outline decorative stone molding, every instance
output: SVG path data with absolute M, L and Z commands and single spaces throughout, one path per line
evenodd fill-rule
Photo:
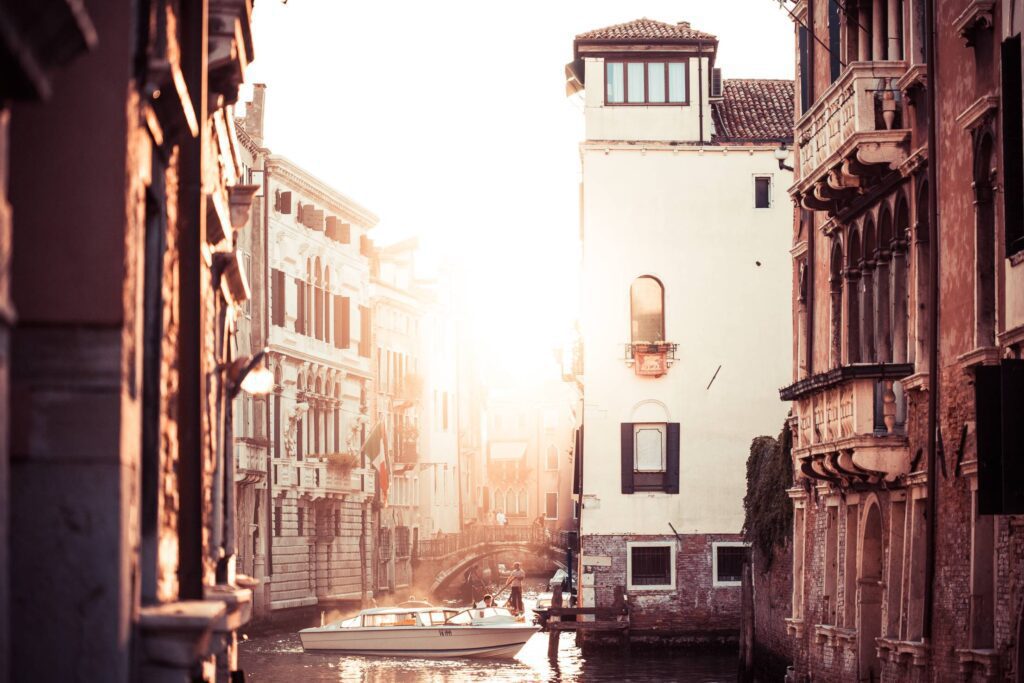
M 967 678 L 973 670 L 982 672 L 983 680 L 993 682 L 997 680 L 1000 672 L 1000 651 L 995 649 L 957 649 L 956 652 L 959 664 L 959 672 Z
M 974 366 L 985 365 L 998 365 L 1000 358 L 1000 351 L 998 347 L 992 346 L 986 346 L 984 347 L 979 347 L 957 357 L 958 362 L 964 372 L 972 373 Z
M 145 659 L 144 665 L 181 670 L 183 680 L 196 664 L 207 657 L 210 648 L 212 632 L 218 621 L 227 614 L 227 605 L 221 601 L 194 600 L 140 607 L 139 626 L 141 632 L 142 648 Z
M 896 85 L 903 93 L 909 97 L 913 97 L 916 92 L 920 92 L 926 90 L 927 76 L 927 65 L 923 63 L 918 63 L 910 66 L 904 74 L 897 80 Z
M 984 31 L 992 31 L 994 24 L 994 10 L 995 4 L 994 0 L 973 0 L 953 22 L 953 27 L 965 42 L 966 47 L 974 47 L 978 33 Z
M 786 618 L 785 620 L 787 628 L 787 633 L 798 639 L 802 638 L 804 631 L 804 620 L 801 618 L 797 618 Z
M 961 112 L 956 118 L 957 123 L 965 130 L 973 130 L 982 126 L 990 117 L 994 117 L 999 105 L 999 97 L 994 94 L 982 95 Z
M 903 163 L 899 165 L 898 170 L 902 177 L 906 178 L 912 175 L 926 164 L 928 156 L 926 145 L 922 145 L 912 152 Z

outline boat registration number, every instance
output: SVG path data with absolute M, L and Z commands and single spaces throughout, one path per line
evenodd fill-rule
M 452 630 L 446 629 L 440 629 L 438 632 L 440 636 L 445 637 L 450 636 L 454 635 L 453 634 Z

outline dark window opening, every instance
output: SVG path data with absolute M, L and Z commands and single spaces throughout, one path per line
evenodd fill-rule
M 642 547 L 634 547 L 630 549 L 631 555 L 631 576 L 630 581 L 632 585 L 643 586 L 658 586 L 671 584 L 671 546 Z
M 771 177 L 757 177 L 754 179 L 755 187 L 755 208 L 770 208 L 770 201 Z
M 1024 134 L 1022 116 L 1022 79 L 1024 75 L 1021 70 L 1021 36 L 1019 34 L 1003 42 L 1001 56 L 1003 143 L 1004 202 L 1005 246 L 1007 257 L 1024 250 Z
M 557 492 L 547 492 L 545 499 L 545 518 L 552 520 L 557 519 L 558 497 Z
M 743 566 L 747 553 L 747 548 L 744 546 L 718 546 L 716 549 L 716 572 L 715 581 L 720 582 L 738 582 L 742 580 L 742 574 Z
M 280 537 L 282 534 L 282 510 L 281 506 L 274 506 L 274 526 L 273 535 L 276 537 Z
M 300 506 L 297 510 L 297 535 L 301 537 L 305 535 L 305 509 Z

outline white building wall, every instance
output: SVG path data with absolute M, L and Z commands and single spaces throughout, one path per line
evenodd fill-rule
M 591 140 L 611 140 L 634 141 L 649 140 L 680 141 L 694 141 L 700 139 L 701 107 L 695 106 L 701 101 L 703 109 L 704 140 L 709 140 L 713 131 L 707 83 L 709 60 L 705 57 L 699 59 L 704 79 L 703 93 L 700 93 L 698 59 L 695 55 L 689 58 L 688 82 L 688 105 L 659 106 L 625 105 L 605 106 L 604 67 L 604 58 L 585 58 L 585 68 L 586 81 L 585 100 L 586 139 Z
M 786 413 L 776 393 L 790 378 L 791 348 L 789 250 L 792 208 L 784 193 L 791 174 L 780 172 L 770 148 L 677 148 L 653 143 L 644 151 L 635 146 L 583 144 L 584 258 L 581 317 L 585 359 L 585 490 L 583 534 L 667 534 L 670 521 L 680 533 L 733 533 L 741 531 L 746 457 L 753 436 L 778 433 Z M 645 421 L 680 422 L 680 493 L 621 493 L 620 423 Z M 677 361 L 664 377 L 638 378 L 624 360 L 624 345 L 630 341 L 630 284 L 641 275 L 655 275 L 665 286 L 666 341 L 678 343 Z M 772 176 L 772 208 L 754 209 L 754 175 Z M 721 368 L 711 388 L 706 387 L 720 364 Z M 588 79 L 588 90 L 602 79 Z

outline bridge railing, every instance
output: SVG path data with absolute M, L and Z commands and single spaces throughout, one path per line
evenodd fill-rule
M 452 534 L 443 534 L 427 539 L 419 539 L 416 546 L 416 557 L 423 559 L 429 559 L 443 557 L 483 543 L 515 543 L 551 546 L 561 548 L 568 548 L 574 534 L 568 531 L 559 531 L 542 528 L 537 525 L 524 526 L 502 525 L 481 525 L 467 528 L 460 533 Z

